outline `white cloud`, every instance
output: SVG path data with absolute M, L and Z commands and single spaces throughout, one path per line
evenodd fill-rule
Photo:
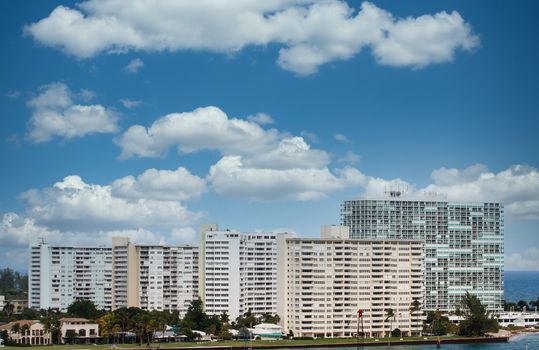
M 505 259 L 505 264 L 506 270 L 512 271 L 525 270 L 531 270 L 535 271 L 539 265 L 539 247 L 529 247 L 524 250 L 520 252 L 517 252 L 507 255 Z
M 95 98 L 97 95 L 94 91 L 86 89 L 81 89 L 77 96 L 84 101 L 87 102 Z
M 245 198 L 251 200 L 259 200 L 263 201 L 280 199 L 305 200 L 314 200 L 322 198 L 335 191 L 359 184 L 363 181 L 363 176 L 357 169 L 345 168 L 336 176 L 326 168 L 312 168 L 302 169 L 298 168 L 286 169 L 249 168 L 245 166 L 241 156 L 226 156 L 210 168 L 208 179 L 216 193 L 224 196 Z
M 122 148 L 121 157 L 126 158 L 135 156 L 144 157 L 156 157 L 161 156 L 172 146 L 177 146 L 180 152 L 187 153 L 203 150 L 216 150 L 226 154 L 254 154 L 264 150 L 277 142 L 280 135 L 275 129 L 265 130 L 256 123 L 239 119 L 230 119 L 223 111 L 216 107 L 202 107 L 191 112 L 177 113 L 172 113 L 158 119 L 148 128 L 138 125 L 130 127 L 126 132 L 116 139 L 116 143 Z
M 144 66 L 144 62 L 139 58 L 138 58 L 131 60 L 124 68 L 125 71 L 129 73 L 138 73 L 139 70 Z
M 232 0 L 224 2 L 216 2 L 211 0 L 171 1 L 132 1 L 128 10 L 121 0 L 89 0 L 78 4 L 78 10 L 59 5 L 48 16 L 35 23 L 25 26 L 24 32 L 43 45 L 59 48 L 69 54 L 82 58 L 88 58 L 104 52 L 151 51 L 176 51 L 199 50 L 228 53 L 240 51 L 247 46 L 264 46 L 276 43 L 280 48 L 277 63 L 284 69 L 303 75 L 315 73 L 321 65 L 338 60 L 347 60 L 359 53 L 363 47 L 370 47 L 377 62 L 384 65 L 422 67 L 430 64 L 451 61 L 458 49 L 468 51 L 479 45 L 479 39 L 457 11 L 426 14 L 418 17 L 398 18 L 369 2 L 363 2 L 359 11 L 353 9 L 343 0 L 281 0 L 259 1 Z
M 185 227 L 181 228 L 177 228 L 173 229 L 170 235 L 170 242 L 174 244 L 188 244 L 192 245 L 196 244 L 197 240 L 197 232 L 191 227 Z
M 485 165 L 477 164 L 462 170 L 441 168 L 432 172 L 434 184 L 427 186 L 423 191 L 443 193 L 451 201 L 493 201 L 505 203 L 506 211 L 510 214 L 530 218 L 539 218 L 539 169 L 523 165 L 515 165 L 496 173 L 489 171 Z
M 82 232 L 68 231 L 63 231 L 56 229 L 52 229 L 36 224 L 34 219 L 22 217 L 14 213 L 5 213 L 0 222 L 0 244 L 3 248 L 0 252 L 0 265 L 8 263 L 10 267 L 23 270 L 27 269 L 28 257 L 28 247 L 30 243 L 36 243 L 43 239 L 48 243 L 53 245 L 72 246 L 110 246 L 112 237 L 117 236 L 125 236 L 129 237 L 131 241 L 137 244 L 163 244 L 178 241 L 189 242 L 193 235 L 188 232 L 193 228 L 182 228 L 174 229 L 176 232 L 171 239 L 159 234 L 143 229 L 117 230 L 107 231 L 91 230 Z
M 274 119 L 270 116 L 268 114 L 262 113 L 258 113 L 254 115 L 252 115 L 247 117 L 247 120 L 254 122 L 261 125 L 271 124 L 275 123 Z
M 177 201 L 168 201 L 149 198 L 136 198 L 134 190 L 132 194 L 134 198 L 124 198 L 115 196 L 112 192 L 112 186 L 104 186 L 86 183 L 78 176 L 68 176 L 51 187 L 39 190 L 29 190 L 21 196 L 26 202 L 28 216 L 35 220 L 37 224 L 64 231 L 103 231 L 132 229 L 173 228 L 188 226 L 200 218 L 201 214 L 190 212 Z M 142 191 L 147 189 L 142 186 Z
M 340 142 L 347 143 L 351 142 L 350 141 L 344 134 L 335 134 L 334 137 L 334 139 Z
M 434 183 L 422 188 L 400 179 L 387 180 L 382 178 L 368 177 L 362 185 L 364 192 L 360 195 L 365 198 L 378 198 L 384 196 L 384 191 L 395 189 L 404 191 L 407 198 L 438 198 L 449 201 L 484 202 L 498 202 L 503 203 L 508 214 L 524 218 L 539 219 L 539 169 L 523 165 L 515 165 L 496 173 L 489 171 L 485 165 L 477 164 L 464 169 L 442 168 L 434 170 L 431 175 Z
M 117 131 L 117 117 L 114 112 L 100 105 L 85 105 L 75 104 L 72 100 L 73 94 L 67 86 L 63 83 L 54 83 L 40 87 L 39 94 L 30 100 L 28 104 L 33 110 L 29 125 L 28 138 L 32 141 L 37 143 L 46 142 L 55 137 L 59 137 L 68 139 L 80 137 L 95 133 L 113 133 Z
M 126 99 L 120 99 L 121 104 L 125 107 L 129 109 L 132 109 L 138 107 L 141 103 L 141 101 L 137 100 L 133 100 L 125 98 Z
M 308 145 L 302 137 L 284 137 L 275 148 L 256 154 L 244 159 L 245 165 L 250 167 L 280 169 L 305 168 L 320 168 L 326 166 L 329 162 L 330 155 L 325 151 L 313 149 Z
M 360 161 L 361 157 L 361 156 L 351 151 L 348 151 L 343 157 L 339 158 L 339 162 L 350 163 L 356 163 Z
M 112 195 L 119 197 L 126 198 L 156 199 L 158 200 L 181 201 L 200 197 L 202 193 L 206 191 L 205 180 L 191 174 L 186 168 L 180 167 L 174 171 L 166 170 L 149 169 L 137 177 L 129 176 L 116 180 L 112 184 Z

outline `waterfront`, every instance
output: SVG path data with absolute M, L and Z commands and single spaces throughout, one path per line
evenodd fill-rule
M 506 301 L 517 302 L 520 300 L 530 301 L 539 298 L 539 271 L 505 271 L 505 281 L 504 296 Z
M 512 337 L 507 343 L 493 343 L 471 344 L 442 344 L 441 349 L 452 350 L 503 350 L 517 350 L 526 349 L 526 345 L 528 350 L 539 350 L 539 333 L 530 334 Z M 397 346 L 393 345 L 390 348 L 394 350 L 424 350 L 437 349 L 436 345 L 428 344 L 430 345 L 401 345 Z M 385 348 L 389 348 L 386 343 L 375 346 L 367 346 L 363 348 L 360 345 L 359 349 L 370 350 L 377 350 Z M 338 348 L 341 350 L 355 350 L 358 348 L 354 346 L 352 347 L 348 347 Z M 314 350 L 323 350 L 328 349 L 323 347 L 318 347 L 314 348 L 308 348 Z M 291 348 L 281 350 L 295 350 Z

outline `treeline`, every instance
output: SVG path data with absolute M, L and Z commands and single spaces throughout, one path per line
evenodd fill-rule
M 0 295 L 6 296 L 6 299 L 25 299 L 27 295 L 28 287 L 28 277 L 26 274 L 22 274 L 9 268 L 5 268 L 0 270 Z
M 504 301 L 504 310 L 507 311 L 525 311 L 523 310 L 534 311 L 536 307 L 537 308 L 539 309 L 539 296 L 536 300 L 532 300 L 528 302 L 524 300 L 521 300 L 515 303 L 516 302 L 508 302 Z
M 100 330 L 100 336 L 110 343 L 124 343 L 128 342 L 149 343 L 153 341 L 155 332 L 166 332 L 168 326 L 177 335 L 183 335 L 185 340 L 195 340 L 201 335 L 196 330 L 213 335 L 217 338 L 228 340 L 232 338 L 231 329 L 238 329 L 238 338 L 249 338 L 248 329 L 260 323 L 279 323 L 279 315 L 266 314 L 258 317 L 249 311 L 231 322 L 228 315 L 224 313 L 220 315 L 208 315 L 203 311 L 203 302 L 199 299 L 192 301 L 184 317 L 180 318 L 178 311 L 171 312 L 167 311 L 145 311 L 137 307 L 121 308 L 111 311 L 98 310 L 92 302 L 87 300 L 76 301 L 69 306 L 66 313 L 53 310 L 39 310 L 25 309 L 21 315 L 12 314 L 8 316 L 4 310 L 0 321 L 7 322 L 19 319 L 30 319 L 39 320 L 43 323 L 45 330 L 50 331 L 54 343 L 60 343 L 60 319 L 64 317 L 82 317 L 98 323 Z M 68 343 L 76 339 L 76 334 L 68 334 Z
M 488 332 L 497 332 L 499 329 L 499 324 L 493 313 L 487 310 L 478 297 L 467 292 L 463 298 L 458 309 L 456 310 L 455 315 L 463 317 L 458 326 L 451 322 L 449 318 L 440 312 L 428 312 L 424 326 L 424 332 L 436 335 L 457 334 L 463 336 L 482 336 Z

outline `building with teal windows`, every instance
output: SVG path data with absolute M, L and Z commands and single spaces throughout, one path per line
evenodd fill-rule
M 503 310 L 504 268 L 504 209 L 501 203 L 459 203 L 435 201 L 407 200 L 400 198 L 401 193 L 392 193 L 388 199 L 374 200 L 345 200 L 341 206 L 341 225 L 350 227 L 350 237 L 357 239 L 421 239 L 424 243 L 424 273 L 425 295 L 423 307 L 426 310 L 455 311 L 466 292 L 477 295 L 490 311 L 499 311 Z

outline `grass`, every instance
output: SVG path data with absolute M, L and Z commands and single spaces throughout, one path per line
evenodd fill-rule
M 276 345 L 282 346 L 305 345 L 321 346 L 327 344 L 340 344 L 347 343 L 352 345 L 356 344 L 356 338 L 319 338 L 321 339 L 291 340 L 284 339 L 280 340 L 252 340 L 253 346 Z M 210 347 L 250 347 L 250 341 L 217 341 L 215 342 L 181 342 L 161 343 L 159 348 L 182 347 L 194 347 L 199 346 Z M 105 344 L 95 345 L 89 344 L 84 344 L 80 345 L 62 345 L 40 346 L 34 346 L 27 348 L 33 350 L 92 350 L 111 349 L 111 344 Z M 118 349 L 125 348 L 149 348 L 146 344 L 140 346 L 138 344 L 118 344 Z M 402 341 L 414 341 L 426 339 L 433 340 L 438 338 L 434 336 L 426 337 L 405 337 Z M 446 339 L 459 338 L 458 336 L 440 336 L 440 340 Z M 26 349 L 19 347 L 12 347 L 6 346 L 4 350 Z M 376 338 L 381 343 L 388 342 L 388 338 Z M 160 343 L 151 343 L 149 347 L 157 348 Z M 400 341 L 399 337 L 392 337 L 390 341 Z M 374 338 L 367 338 L 364 342 L 374 342 Z

